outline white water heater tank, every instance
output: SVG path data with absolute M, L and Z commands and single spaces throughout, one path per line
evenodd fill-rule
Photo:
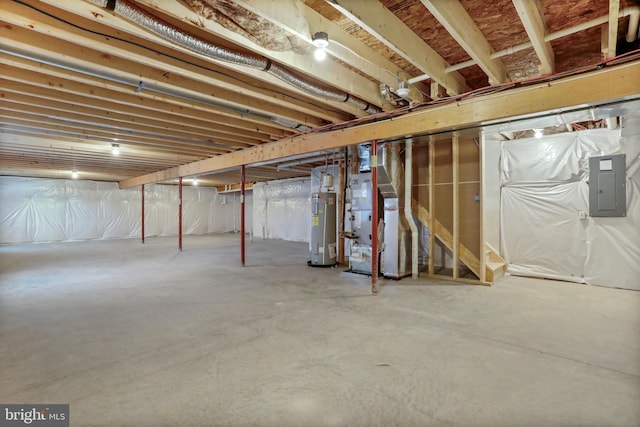
M 310 258 L 309 265 L 314 266 L 331 266 L 335 265 L 337 261 L 336 242 L 336 193 L 328 192 L 312 193 L 312 229 L 310 243 Z

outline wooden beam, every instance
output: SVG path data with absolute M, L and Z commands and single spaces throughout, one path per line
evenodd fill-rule
M 517 116 L 543 112 L 627 97 L 637 97 L 640 92 L 640 60 L 615 66 L 554 81 L 530 85 L 431 108 L 394 118 L 329 132 L 305 134 L 266 144 L 182 166 L 120 182 L 121 189 L 158 181 L 253 163 L 353 145 L 375 139 L 388 139 L 412 135 L 452 130 Z
M 211 131 L 248 138 L 253 141 L 250 145 L 256 145 L 265 140 L 266 136 L 260 133 L 246 130 L 229 128 L 212 125 L 211 122 L 207 122 L 190 119 L 185 120 L 186 124 L 164 121 L 154 117 L 148 117 L 152 112 L 145 110 L 141 110 L 136 114 L 125 114 L 109 109 L 91 107 L 50 99 L 53 94 L 49 94 L 50 98 L 27 95 L 0 90 L 0 94 L 4 101 L 18 109 L 28 108 L 33 113 L 40 111 L 54 117 L 65 117 L 67 113 L 81 115 L 86 119 L 95 118 L 108 119 L 123 126 L 131 124 L 138 124 L 161 131 L 169 130 L 201 137 L 206 136 L 211 136 Z M 39 95 L 46 91 L 38 88 Z M 197 126 L 190 126 L 191 122 Z M 15 107 L 19 105 L 24 107 Z
M 10 29 L 4 30 L 0 39 L 0 43 L 22 52 L 27 53 L 45 61 L 57 62 L 61 56 L 75 67 L 126 81 L 135 82 L 143 81 L 150 87 L 177 93 L 190 99 L 200 100 L 204 103 L 211 102 L 227 106 L 233 111 L 251 110 L 264 115 L 280 117 L 313 127 L 325 123 L 321 119 L 293 108 L 288 108 L 275 101 L 266 101 L 225 88 L 215 87 L 210 84 L 164 71 L 162 68 L 155 68 L 138 62 L 85 47 L 81 49 L 75 44 L 15 26 Z
M 101 141 L 64 137 L 35 136 L 23 133 L 11 133 L 9 129 L 2 129 L 0 133 L 1 152 L 13 146 L 21 148 L 26 147 L 33 147 L 35 152 L 45 149 L 61 152 L 76 152 L 81 151 L 92 154 L 99 154 L 110 155 L 110 144 Z M 121 154 L 118 160 L 125 158 L 151 164 L 155 166 L 170 164 L 178 165 L 197 160 L 203 156 L 199 155 L 189 155 L 183 151 L 138 145 L 122 147 Z
M 300 1 L 293 0 L 266 1 L 262 0 L 235 0 L 236 3 L 268 20 L 288 32 L 311 44 L 313 35 L 317 32 L 322 31 L 327 33 L 329 38 L 329 44 L 326 51 L 333 56 L 359 70 L 378 82 L 383 83 L 395 88 L 398 84 L 397 79 L 393 74 L 398 75 L 402 70 L 387 58 L 381 55 L 333 22 Z
M 234 117 L 230 117 L 219 114 L 215 110 L 207 110 L 204 106 L 167 97 L 162 98 L 145 95 L 123 94 L 109 97 L 109 92 L 101 90 L 97 81 L 92 93 L 84 91 L 85 87 L 81 91 L 73 92 L 54 87 L 51 83 L 55 81 L 39 73 L 31 74 L 29 69 L 21 69 L 22 73 L 17 73 L 16 80 L 7 80 L 0 78 L 0 89 L 7 98 L 13 93 L 12 99 L 21 100 L 28 98 L 24 103 L 29 103 L 36 99 L 39 105 L 46 105 L 47 101 L 56 102 L 63 98 L 65 102 L 73 104 L 75 109 L 98 109 L 106 116 L 115 113 L 128 115 L 134 120 L 150 117 L 164 122 L 171 126 L 182 125 L 205 130 L 212 130 L 233 135 L 239 135 L 251 138 L 258 136 L 264 141 L 272 137 L 279 139 L 289 134 L 280 129 Z M 74 83 L 74 88 L 80 88 L 70 74 L 67 79 Z M 7 63 L 0 53 L 0 64 Z M 265 135 L 253 135 L 252 130 Z M 9 70 L 5 65 L 3 71 Z
M 450 94 L 458 94 L 468 91 L 469 87 L 460 73 L 455 72 L 448 73 L 444 70 L 450 66 L 447 62 L 380 2 L 376 1 L 348 0 L 331 0 L 330 4 L 370 33 L 383 43 L 447 89 Z
M 491 56 L 493 50 L 483 34 L 477 26 L 471 17 L 458 0 L 421 0 L 431 13 L 438 20 L 460 45 L 476 62 L 489 78 L 490 84 L 497 84 L 507 81 L 506 68 L 500 59 L 492 59 Z
M 177 141 L 157 136 L 130 135 L 126 132 L 114 132 L 88 128 L 72 123 L 42 122 L 39 118 L 23 114 L 22 117 L 3 113 L 0 122 L 3 128 L 17 132 L 24 132 L 33 135 L 39 135 L 52 136 L 59 135 L 85 139 L 95 139 L 110 144 L 116 141 L 122 144 L 140 145 L 150 147 L 154 146 L 179 148 L 186 154 L 193 154 L 202 157 L 208 157 L 219 154 L 225 154 L 229 152 L 227 148 L 186 141 Z
M 618 32 L 618 16 L 619 12 L 620 0 L 609 0 L 609 12 L 608 35 L 607 52 L 604 59 L 610 59 L 615 57 L 616 55 Z
M 331 61 L 325 61 L 321 64 L 314 60 L 313 55 L 300 55 L 291 51 L 277 52 L 260 46 L 237 33 L 224 27 L 210 19 L 206 19 L 192 10 L 180 1 L 137 0 L 136 3 L 141 5 L 154 12 L 165 15 L 181 22 L 179 26 L 187 32 L 196 25 L 198 31 L 206 31 L 216 37 L 224 39 L 238 46 L 243 50 L 249 50 L 305 74 L 313 76 L 324 83 L 360 97 L 366 101 L 376 105 L 382 104 L 378 85 L 354 71 Z M 102 20 L 109 19 L 110 25 L 144 38 L 157 41 L 158 37 L 143 28 L 128 22 L 124 26 L 125 18 L 110 19 L 110 13 L 99 7 L 88 7 L 83 1 L 75 0 L 46 0 L 46 2 L 60 8 L 68 10 L 81 10 L 90 17 L 94 12 L 103 15 L 95 19 Z M 243 74 L 249 67 L 235 66 Z M 261 74 L 251 72 L 252 76 L 258 78 Z M 175 49 L 187 50 L 174 45 Z M 360 116 L 367 115 L 361 111 Z M 224 62 L 216 61 L 221 64 Z
M 12 103 L 7 102 L 4 106 L 0 106 L 0 110 L 7 110 L 6 117 L 11 116 L 10 112 L 33 116 L 38 116 L 43 123 L 56 123 L 63 124 L 67 122 L 71 122 L 84 125 L 82 127 L 90 131 L 94 129 L 99 129 L 107 131 L 110 129 L 124 131 L 132 135 L 157 135 L 161 138 L 166 137 L 172 137 L 197 141 L 205 145 L 209 143 L 214 139 L 219 143 L 243 148 L 258 145 L 258 141 L 252 140 L 238 136 L 236 137 L 212 131 L 207 134 L 196 134 L 189 132 L 178 131 L 168 128 L 163 129 L 135 123 L 118 121 L 107 118 L 96 116 L 87 116 L 70 112 L 60 112 L 45 108 Z M 15 117 L 21 118 L 19 114 Z
M 546 30 L 541 6 L 539 0 L 512 0 L 533 47 L 540 61 L 539 70 L 541 74 L 550 74 L 554 72 L 554 54 L 550 42 L 545 42 Z
M 163 75 L 172 74 L 172 82 L 179 76 L 218 87 L 218 97 L 224 97 L 221 91 L 230 90 L 236 94 L 249 96 L 258 100 L 275 103 L 307 114 L 319 116 L 328 121 L 344 121 L 352 116 L 317 106 L 309 102 L 285 95 L 281 90 L 275 91 L 252 84 L 247 83 L 231 75 L 231 70 L 227 69 L 222 72 L 217 72 L 168 56 L 153 54 L 151 50 L 113 38 L 105 37 L 70 25 L 62 24 L 57 20 L 25 6 L 14 3 L 8 2 L 3 11 L 2 19 L 14 25 L 28 28 L 33 31 L 44 34 L 54 35 L 56 39 L 63 40 L 90 49 L 108 53 L 109 56 L 117 56 L 144 65 L 136 70 L 144 77 L 144 70 L 153 68 L 162 70 Z M 59 52 L 62 48 L 57 44 L 50 44 Z
M 372 96 L 378 102 L 368 101 L 375 105 L 381 102 L 378 88 L 365 78 L 344 67 L 336 71 L 336 81 L 332 82 L 326 71 L 327 66 L 322 67 L 314 63 L 313 58 L 288 52 L 274 52 L 256 45 L 234 32 L 225 28 L 212 20 L 204 19 L 179 1 L 138 0 L 136 3 L 169 16 L 180 21 L 177 25 L 183 28 L 195 28 L 198 32 L 205 31 L 213 35 L 212 40 L 225 39 L 239 46 L 242 51 L 253 51 L 284 65 L 288 65 L 290 60 L 298 71 L 326 79 L 325 83 L 356 95 Z M 230 64 L 180 46 L 102 8 L 85 1 L 77 0 L 42 0 L 38 3 L 44 3 L 88 19 L 99 25 L 104 24 L 116 30 L 118 35 L 134 36 L 169 48 L 173 51 L 199 58 L 230 69 L 231 73 L 247 77 L 279 87 L 283 90 L 310 97 L 310 94 L 287 83 L 275 76 L 258 69 Z M 343 103 L 324 99 L 323 102 L 338 110 L 345 111 L 357 116 L 368 116 L 366 112 Z M 222 46 L 229 47 L 229 43 L 225 41 Z M 210 38 L 204 35 L 203 39 Z M 87 29 L 93 30 L 93 26 Z

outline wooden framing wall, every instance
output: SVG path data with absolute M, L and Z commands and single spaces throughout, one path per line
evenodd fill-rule
M 481 173 L 479 136 L 474 133 L 451 133 L 445 137 L 429 138 L 415 145 L 413 150 L 413 175 L 412 196 L 414 200 L 414 214 L 430 231 L 428 266 L 428 276 L 482 284 L 486 284 L 486 275 L 480 270 L 485 268 L 481 214 L 481 196 L 480 173 Z M 441 255 L 435 256 L 434 251 L 442 251 Z M 449 263 L 445 265 L 445 259 L 449 259 Z M 436 258 L 440 260 L 436 266 Z

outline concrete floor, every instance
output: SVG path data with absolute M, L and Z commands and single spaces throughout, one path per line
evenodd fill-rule
M 370 296 L 369 280 L 342 274 L 339 269 L 307 268 L 307 244 L 261 240 L 248 244 L 248 268 L 239 268 L 238 235 L 186 236 L 184 253 L 178 253 L 176 239 L 153 238 L 143 245 L 134 240 L 0 247 L 0 403 L 70 403 L 73 426 L 190 426 L 229 425 L 286 426 L 640 426 L 640 292 L 549 281 L 508 277 L 489 288 L 426 280 L 387 282 L 377 297 Z

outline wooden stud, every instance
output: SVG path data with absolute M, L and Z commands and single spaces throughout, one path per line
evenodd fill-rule
M 486 274 L 486 248 L 484 232 L 485 225 L 484 224 L 484 187 L 485 183 L 484 174 L 484 160 L 483 156 L 484 150 L 484 132 L 481 132 L 480 135 L 478 147 L 479 153 L 479 176 L 480 181 L 479 189 L 480 205 L 479 216 L 480 214 L 479 223 L 479 232 L 480 254 L 479 259 L 480 263 L 479 268 L 479 280 L 483 283 L 487 281 Z
M 453 260 L 453 278 L 456 279 L 459 277 L 459 266 L 460 260 L 459 256 L 460 240 L 460 234 L 459 229 L 460 221 L 459 198 L 459 134 L 455 131 L 452 136 L 452 159 L 453 181 L 453 209 L 452 213 L 453 217 L 453 240 L 452 244 Z
M 435 240 L 436 236 L 435 229 L 435 205 L 434 201 L 435 185 L 435 176 L 434 172 L 435 166 L 435 142 L 433 137 L 429 137 L 428 149 L 429 151 L 429 167 L 428 171 L 429 183 L 429 198 L 428 202 L 429 206 L 428 222 L 429 234 L 428 276 L 434 276 L 434 262 Z

